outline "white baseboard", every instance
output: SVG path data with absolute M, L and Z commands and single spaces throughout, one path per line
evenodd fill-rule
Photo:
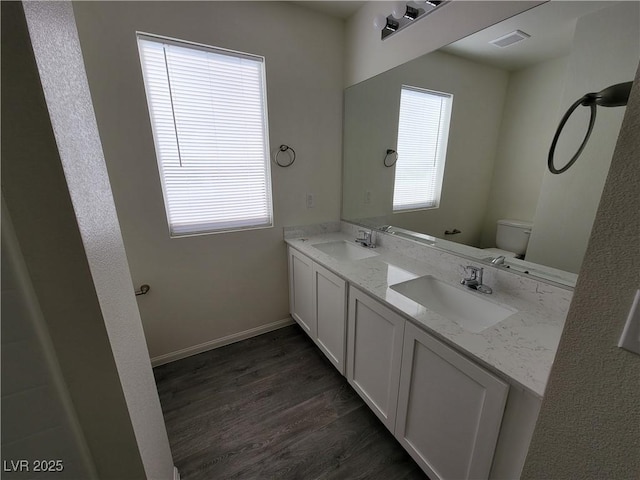
M 180 475 L 178 470 L 177 467 L 174 466 L 174 471 L 173 480 L 180 480 Z
M 221 347 L 275 330 L 288 326 L 294 323 L 293 318 L 289 317 L 284 319 L 264 325 L 240 332 L 207 342 L 166 354 L 151 358 L 152 367 L 154 367 L 178 360 L 210 350 Z

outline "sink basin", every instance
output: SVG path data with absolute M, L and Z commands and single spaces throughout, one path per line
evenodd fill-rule
M 370 249 L 353 244 L 346 241 L 335 241 L 313 245 L 313 247 L 340 261 L 351 261 L 378 256 L 378 254 Z
M 453 321 L 467 331 L 478 333 L 503 320 L 517 312 L 517 310 L 501 306 L 479 296 L 483 294 L 467 291 L 462 287 L 453 286 L 428 275 L 390 286 L 391 289 L 429 309 Z

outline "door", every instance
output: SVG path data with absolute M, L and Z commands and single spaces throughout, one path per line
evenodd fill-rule
M 399 382 L 405 320 L 392 311 L 355 288 L 351 287 L 349 292 L 347 377 L 350 383 L 374 412 L 390 430 L 394 430 Z
M 479 479 L 488 478 L 508 391 L 508 385 L 504 382 L 408 322 L 405 329 L 402 366 L 395 433 L 397 439 L 432 479 Z
M 346 323 L 346 285 L 344 280 L 318 264 L 313 263 L 313 308 L 317 322 L 317 344 L 326 356 L 343 375 L 345 374 L 344 362 L 345 356 Z
M 289 248 L 289 286 L 290 314 L 296 321 L 315 342 L 316 336 L 316 322 L 313 309 L 313 262 L 307 257 L 292 248 Z

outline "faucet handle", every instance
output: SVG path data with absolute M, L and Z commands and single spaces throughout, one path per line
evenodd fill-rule
M 471 276 L 465 280 L 475 280 L 479 277 L 482 278 L 483 268 L 474 266 L 473 265 L 469 265 L 467 266 L 463 266 L 464 269 L 466 274 L 470 275 Z
M 493 289 L 483 284 L 483 268 L 469 265 L 464 268 L 466 273 L 470 274 L 469 278 L 464 278 L 461 280 L 461 284 L 485 294 L 491 294 Z
M 359 233 L 362 234 L 362 237 L 358 237 L 355 241 L 365 247 L 371 248 L 375 248 L 375 239 L 373 230 L 365 231 L 367 230 L 359 230 Z
M 491 260 L 491 264 L 496 265 L 500 265 L 504 264 L 505 260 L 505 256 L 501 255 L 499 255 L 497 256 Z

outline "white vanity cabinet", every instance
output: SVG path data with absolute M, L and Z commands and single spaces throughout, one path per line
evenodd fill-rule
M 509 388 L 508 384 L 444 344 L 377 301 L 351 286 L 348 313 L 347 378 L 353 387 L 432 480 L 489 478 Z
M 313 313 L 317 321 L 316 343 L 326 356 L 343 375 L 345 374 L 346 320 L 347 300 L 345 281 L 333 273 L 314 262 L 313 269 L 312 289 L 313 295 Z
M 317 321 L 313 314 L 313 264 L 312 260 L 294 249 L 288 248 L 289 277 L 289 291 L 290 313 L 294 319 L 305 331 L 315 341 L 317 329 Z
M 308 334 L 341 374 L 345 374 L 346 314 L 346 282 L 339 277 L 294 249 L 289 248 L 289 267 L 290 311 L 292 316 Z
M 405 320 L 392 311 L 355 288 L 351 287 L 349 297 L 347 361 L 347 380 L 391 432 L 394 431 L 397 404 Z
M 380 302 L 351 285 L 349 289 L 347 309 L 347 284 L 344 280 L 293 248 L 289 248 L 290 313 L 340 372 L 345 374 L 350 384 L 432 480 L 507 478 L 519 478 L 525 460 L 540 406 L 540 399 L 516 386 L 511 387 L 505 382 Z
M 481 479 L 489 476 L 508 392 L 509 386 L 504 382 L 426 333 L 408 321 L 405 330 L 395 436 L 431 479 Z

